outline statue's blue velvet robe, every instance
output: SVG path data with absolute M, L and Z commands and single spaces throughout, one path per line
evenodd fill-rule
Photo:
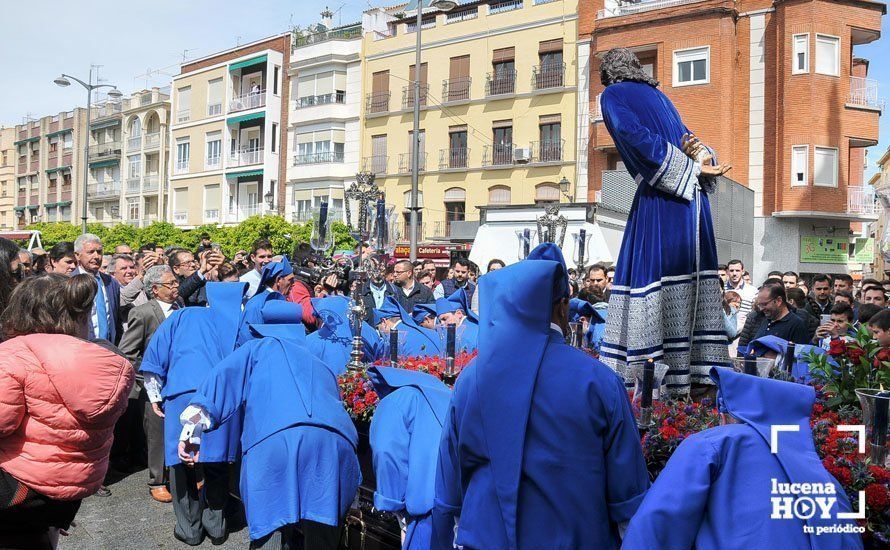
M 436 465 L 443 424 L 452 391 L 438 379 L 426 373 L 388 367 L 372 367 L 368 372 L 376 391 L 381 397 L 370 426 L 370 441 L 376 478 L 374 505 L 377 509 L 401 514 L 407 520 L 407 532 L 403 545 L 405 549 L 425 550 L 429 548 L 432 529 L 430 515 L 434 502 Z
M 241 488 L 251 539 L 256 540 L 285 525 L 297 523 L 305 519 L 329 525 L 339 524 L 353 500 L 361 478 L 360 470 L 355 450 L 358 442 L 357 432 L 342 403 L 335 374 L 330 367 L 312 356 L 311 352 L 294 335 L 300 333 L 288 325 L 252 325 L 251 329 L 263 337 L 248 342 L 216 366 L 192 398 L 191 403 L 205 409 L 211 424 L 209 436 L 243 409 Z
M 170 466 L 179 464 L 178 446 L 181 429 L 180 414 L 184 411 L 192 396 L 217 363 L 233 351 L 241 312 L 241 299 L 247 287 L 247 283 L 208 283 L 206 288 L 210 308 L 190 307 L 177 310 L 158 327 L 149 342 L 140 365 L 140 371 L 153 373 L 161 378 L 164 416 L 165 465 Z M 225 462 L 237 460 L 241 417 L 236 414 L 204 441 L 199 458 L 200 462 Z
M 323 326 L 306 337 L 306 345 L 314 355 L 333 368 L 338 375 L 346 372 L 346 366 L 350 360 L 350 354 L 352 350 L 352 332 L 347 312 L 349 300 L 341 296 L 332 296 L 324 298 L 313 298 L 312 303 L 316 316 L 323 320 Z M 362 325 L 363 353 L 363 362 L 372 363 L 383 356 L 384 349 L 379 333 L 364 321 Z
M 863 548 L 859 533 L 807 535 L 803 528 L 833 525 L 854 525 L 853 521 L 836 519 L 837 512 L 849 513 L 851 508 L 842 486 L 825 470 L 816 451 L 810 428 L 810 415 L 815 397 L 813 388 L 800 384 L 750 376 L 727 369 L 712 369 L 712 376 L 718 386 L 720 409 L 741 422 L 712 428 L 691 436 L 682 442 L 658 477 L 628 527 L 622 548 L 632 550 L 695 548 L 703 550 L 779 548 L 791 550 L 838 550 Z M 772 492 L 774 479 L 777 483 L 833 484 L 838 499 L 830 511 L 831 519 L 820 519 L 821 511 L 808 521 L 794 517 L 772 519 L 774 497 L 793 496 Z M 799 428 L 798 432 L 784 431 L 776 434 L 777 453 L 770 452 L 773 425 L 793 425 Z

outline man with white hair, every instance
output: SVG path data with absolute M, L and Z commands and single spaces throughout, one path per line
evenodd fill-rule
M 137 273 L 134 259 L 130 256 L 126 254 L 114 254 L 106 272 L 113 277 L 123 287 L 129 284 L 135 277 Z
M 88 274 L 96 280 L 98 289 L 90 318 L 91 334 L 92 339 L 105 339 L 117 345 L 123 332 L 119 313 L 120 291 L 120 284 L 112 277 L 100 271 L 103 255 L 102 243 L 98 236 L 88 233 L 78 236 L 74 243 L 74 251 L 78 266 L 72 274 Z

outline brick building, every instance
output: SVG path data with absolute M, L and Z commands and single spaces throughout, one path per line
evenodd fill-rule
M 839 244 L 848 242 L 860 223 L 877 219 L 873 190 L 863 187 L 864 149 L 878 143 L 878 121 L 883 105 L 878 97 L 877 83 L 867 78 L 868 61 L 856 56 L 856 46 L 878 40 L 885 4 L 864 0 L 800 0 L 780 2 L 761 0 L 665 0 L 624 4 L 614 0 L 599 0 L 579 5 L 579 57 L 587 58 L 588 87 L 578 93 L 588 96 L 591 116 L 585 118 L 580 134 L 588 140 L 588 157 L 578 170 L 588 178 L 589 200 L 595 201 L 606 173 L 624 169 L 596 106 L 602 89 L 599 79 L 599 59 L 609 48 L 630 47 L 676 105 L 688 127 L 733 167 L 730 176 L 755 191 L 754 258 L 753 275 L 757 281 L 772 269 L 806 272 L 844 272 L 847 264 L 801 262 L 800 245 L 804 236 L 822 236 Z

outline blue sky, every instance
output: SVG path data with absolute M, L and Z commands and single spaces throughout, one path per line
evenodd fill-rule
M 51 82 L 62 71 L 86 80 L 90 64 L 101 64 L 100 77 L 118 86 L 125 94 L 153 85 L 162 86 L 169 83 L 170 75 L 177 73 L 185 49 L 190 59 L 199 57 L 289 29 L 292 24 L 304 26 L 318 21 L 325 0 L 156 0 L 147 3 L 115 0 L 28 0 L 4 2 L 3 15 L 8 23 L 0 34 L 0 67 L 4 71 L 6 85 L 0 88 L 0 125 L 20 124 L 26 114 L 42 116 L 84 105 L 84 95 L 80 87 L 59 88 Z M 885 16 L 883 22 L 883 40 L 856 48 L 855 55 L 870 59 L 870 77 L 880 81 L 880 95 L 890 100 L 890 16 Z M 386 5 L 390 2 L 361 0 L 331 0 L 328 5 L 336 13 L 334 23 L 360 21 L 361 11 L 370 5 Z M 876 170 L 874 164 L 890 144 L 890 118 L 890 114 L 881 117 L 881 144 L 869 150 L 868 177 Z M 148 77 L 138 76 L 150 71 L 155 73 Z

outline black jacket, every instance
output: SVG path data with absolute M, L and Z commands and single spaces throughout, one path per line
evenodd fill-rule
M 432 291 L 427 287 L 415 281 L 412 291 L 407 296 L 401 288 L 395 286 L 395 297 L 399 304 L 410 314 L 413 310 L 416 304 L 434 303 Z
M 200 277 L 197 271 L 188 277 L 177 276 L 179 283 L 179 297 L 186 306 L 195 306 L 206 307 L 207 304 L 205 287 L 206 283 L 206 279 Z

